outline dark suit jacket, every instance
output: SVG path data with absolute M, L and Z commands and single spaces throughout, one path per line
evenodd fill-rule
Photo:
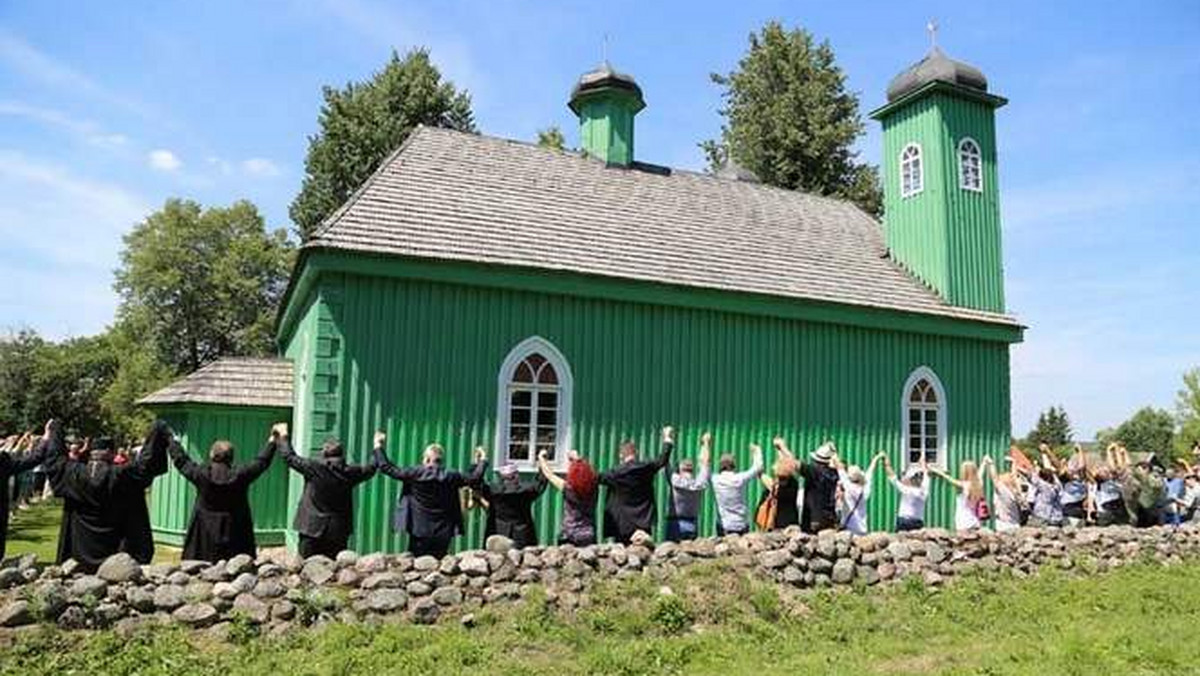
M 284 442 L 278 450 L 289 468 L 304 477 L 305 484 L 294 521 L 296 532 L 309 537 L 346 543 L 353 530 L 353 489 L 359 484 L 373 477 L 377 471 L 373 465 L 360 466 L 347 464 L 343 458 L 308 459 L 298 455 Z
M 478 483 L 486 467 L 486 462 L 476 464 L 469 475 L 439 467 L 421 465 L 410 467 L 400 467 L 392 463 L 381 448 L 375 448 L 374 453 L 376 466 L 383 474 L 403 482 L 402 492 L 394 514 L 393 527 L 397 532 L 405 532 L 414 537 L 448 540 L 463 532 L 463 522 L 459 493 L 459 489 L 465 485 Z
M 634 461 L 623 463 L 600 474 L 599 482 L 608 488 L 605 516 L 605 536 L 613 536 L 622 541 L 628 540 L 637 529 L 653 535 L 656 513 L 655 478 L 658 472 L 668 464 L 675 445 L 664 443 L 660 454 L 657 458 L 647 461 Z
M 198 465 L 176 443 L 170 446 L 171 459 L 179 472 L 197 488 L 197 495 L 182 554 L 183 559 L 216 561 L 244 553 L 254 557 L 256 550 L 253 520 L 248 495 L 251 485 L 269 466 L 278 443 L 271 441 L 266 444 L 255 459 L 243 465 L 235 466 L 208 462 Z
M 538 542 L 536 527 L 532 512 L 532 506 L 545 490 L 548 482 L 544 476 L 539 473 L 534 481 L 522 480 L 514 486 L 501 480 L 490 483 L 481 482 L 477 489 L 488 502 L 486 535 L 498 534 L 510 538 L 518 548 L 536 546 Z
M 131 482 L 117 497 L 117 510 L 124 513 L 121 550 L 128 553 L 141 564 L 149 564 L 153 558 L 154 546 L 146 497 L 146 492 L 151 486 L 155 478 L 168 472 L 167 446 L 172 442 L 170 428 L 160 420 L 152 427 L 137 458 L 147 457 L 147 464 L 140 481 Z

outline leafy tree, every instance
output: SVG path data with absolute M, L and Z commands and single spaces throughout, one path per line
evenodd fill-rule
M 562 151 L 566 149 L 565 138 L 560 128 L 556 126 L 552 126 L 538 131 L 537 145 L 543 147 Z
M 394 52 L 385 67 L 366 82 L 349 84 L 343 89 L 328 87 L 323 89 L 324 102 L 318 120 L 320 131 L 310 138 L 305 167 L 306 173 L 300 192 L 290 206 L 290 215 L 302 240 L 307 240 L 326 217 L 343 204 L 351 195 L 408 136 L 418 124 L 475 132 L 469 94 L 444 80 L 425 49 L 415 49 L 401 58 Z
M 1175 426 L 1174 419 L 1168 411 L 1151 407 L 1145 407 L 1136 412 L 1132 417 L 1120 425 L 1113 433 L 1111 439 L 1125 445 L 1131 453 L 1155 453 L 1165 460 L 1170 460 L 1173 456 L 1173 445 Z
M 109 331 L 109 341 L 118 357 L 117 369 L 110 383 L 100 398 L 100 404 L 105 418 L 111 426 L 111 434 L 127 438 L 138 438 L 148 427 L 152 420 L 150 411 L 136 405 L 136 400 L 168 384 L 177 374 L 172 368 L 160 361 L 154 347 L 138 339 L 138 335 L 146 335 L 150 329 L 138 326 L 128 318 Z
M 714 171 L 731 159 L 757 175 L 759 179 L 770 185 L 850 199 L 874 216 L 882 214 L 882 198 L 877 168 L 858 161 L 852 145 L 864 130 L 856 94 L 846 91 L 845 75 L 838 65 L 828 40 L 817 45 L 812 34 L 803 29 L 786 30 L 774 20 L 749 37 L 749 49 L 734 72 L 710 75 L 713 82 L 724 88 L 721 138 L 700 143 Z
M 1053 449 L 1058 449 L 1067 446 L 1072 442 L 1073 434 L 1068 415 L 1062 406 L 1052 406 L 1040 414 L 1035 428 L 1028 435 L 1027 440 L 1028 446 L 1035 447 L 1043 443 L 1047 444 Z
M 256 206 L 242 200 L 229 207 L 203 208 L 196 202 L 172 199 L 125 236 L 115 287 L 122 297 L 117 318 L 140 331 L 138 338 L 151 344 L 155 360 L 177 372 L 189 372 L 222 355 L 254 356 L 268 354 L 273 350 L 272 326 L 275 311 L 284 292 L 292 260 L 292 248 L 284 230 L 267 231 Z
M 37 367 L 37 355 L 46 342 L 34 331 L 26 329 L 0 341 L 0 433 L 10 433 L 33 429 L 37 424 L 28 404 L 28 397 Z
M 100 399 L 112 381 L 117 369 L 118 357 L 107 334 L 97 336 L 72 338 L 58 343 L 44 343 L 36 352 L 35 367 L 26 399 L 26 405 L 33 424 L 52 418 L 60 419 L 65 429 L 88 437 L 112 432 Z
M 1200 440 L 1200 367 L 1189 370 L 1183 376 L 1184 387 L 1177 392 L 1177 419 L 1180 429 L 1176 441 L 1176 449 L 1179 454 L 1188 453 Z

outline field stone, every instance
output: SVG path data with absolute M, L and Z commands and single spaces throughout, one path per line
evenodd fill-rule
M 336 578 L 336 584 L 345 587 L 356 587 L 360 583 L 361 577 L 357 571 L 351 567 L 346 567 L 339 571 Z
M 30 605 L 27 601 L 19 600 L 8 604 L 0 608 L 0 627 L 12 628 L 31 624 L 36 620 Z
M 416 558 L 413 562 L 413 569 L 419 572 L 428 572 L 438 570 L 440 563 L 436 557 L 425 555 Z
M 461 572 L 469 576 L 486 576 L 489 572 L 489 565 L 487 560 L 480 556 L 469 555 L 461 558 L 458 565 Z
M 335 574 L 335 562 L 327 557 L 323 556 L 313 556 L 306 561 L 300 573 L 302 578 L 315 585 L 323 585 L 333 578 Z
M 351 550 L 342 550 L 335 556 L 335 562 L 338 568 L 353 567 L 357 563 L 359 556 L 357 553 Z
M 233 557 L 226 563 L 225 568 L 227 574 L 231 577 L 236 577 L 244 573 L 253 572 L 255 569 L 254 559 L 248 554 L 238 554 Z
M 276 580 L 272 579 L 259 580 L 252 591 L 254 595 L 262 598 L 271 599 L 280 597 L 284 595 L 286 591 L 282 584 Z
M 204 581 L 216 583 L 228 580 L 231 576 L 227 571 L 226 565 L 222 564 L 213 564 L 200 572 L 199 577 Z
M 68 607 L 59 616 L 56 621 L 59 627 L 66 629 L 82 629 L 87 627 L 88 623 L 87 613 L 81 606 L 73 605 Z
M 431 596 L 432 600 L 440 605 L 447 606 L 455 606 L 461 604 L 463 599 L 462 591 L 456 587 L 443 587 L 434 591 Z
M 193 578 L 183 571 L 177 571 L 172 573 L 168 576 L 166 581 L 170 584 L 181 586 L 185 586 L 191 582 Z
M 514 545 L 513 541 L 505 536 L 496 534 L 488 537 L 485 542 L 485 550 L 492 553 L 506 554 L 513 549 Z
M 145 587 L 135 587 L 127 591 L 126 596 L 126 601 L 131 608 L 142 613 L 152 612 L 155 608 L 154 593 Z
M 81 564 L 76 560 L 72 558 L 64 562 L 61 566 L 62 574 L 66 577 L 71 577 L 80 571 Z
M 847 584 L 853 580 L 855 573 L 855 566 L 853 561 L 847 558 L 843 558 L 838 560 L 833 566 L 831 574 L 832 581 L 837 584 Z
M 412 596 L 424 596 L 428 595 L 433 591 L 433 587 L 427 583 L 418 580 L 409 583 L 406 588 L 408 594 Z
M 200 604 L 189 604 L 181 606 L 172 613 L 172 618 L 179 623 L 195 628 L 200 628 L 208 626 L 215 622 L 220 614 L 212 605 L 202 603 Z
M 241 593 L 232 583 L 226 582 L 219 582 L 212 586 L 212 596 L 221 599 L 231 600 Z
M 930 563 L 937 564 L 941 563 L 946 560 L 948 553 L 939 543 L 931 542 L 926 545 L 925 554 L 926 558 Z
M 388 566 L 387 555 L 380 553 L 371 553 L 358 558 L 354 566 L 360 573 L 369 574 L 380 573 L 386 571 Z
M 24 576 L 14 567 L 0 569 L 0 589 L 5 589 L 17 586 L 24 582 Z M 0 486 L 0 488 L 7 490 L 7 486 Z
M 283 621 L 290 621 L 296 616 L 296 606 L 290 601 L 285 599 L 272 603 L 270 612 L 272 620 Z
M 231 584 L 240 593 L 251 591 L 256 585 L 258 581 L 257 576 L 251 573 L 242 573 L 235 578 Z
M 94 611 L 94 615 L 98 623 L 102 626 L 109 626 L 128 615 L 128 608 L 125 604 L 113 602 L 105 602 L 98 605 Z
M 416 601 L 413 605 L 411 616 L 413 622 L 417 624 L 435 624 L 441 614 L 441 610 L 437 603 L 429 598 L 424 598 Z
M 262 624 L 267 622 L 270 617 L 271 611 L 271 607 L 267 604 L 252 594 L 247 592 L 239 595 L 233 602 L 232 607 L 232 611 L 246 618 L 250 621 L 256 624 Z
M 790 561 L 791 557 L 790 553 L 786 550 L 768 550 L 762 552 L 757 555 L 757 561 L 760 566 L 767 569 L 778 569 L 787 566 Z
M 153 598 L 154 607 L 160 610 L 168 611 L 172 611 L 183 605 L 185 601 L 184 589 L 175 585 L 165 585 L 159 587 L 154 591 Z
M 383 588 L 371 592 L 366 596 L 365 605 L 370 611 L 378 613 L 385 613 L 403 609 L 407 604 L 408 598 L 404 591 L 392 588 Z
M 190 560 L 184 560 L 179 563 L 179 570 L 189 575 L 194 575 L 199 573 L 208 568 L 211 564 L 208 562 L 200 560 L 188 559 Z
M 141 565 L 128 553 L 120 552 L 105 559 L 98 568 L 96 575 L 101 579 L 111 583 L 139 582 L 142 575 Z
M 213 596 L 214 584 L 199 580 L 191 583 L 184 588 L 184 595 L 188 602 L 193 603 L 199 603 L 207 601 Z
M 72 584 L 70 590 L 71 596 L 75 598 L 81 598 L 85 596 L 90 596 L 97 600 L 102 599 L 106 596 L 108 583 L 96 576 L 88 575 L 76 579 Z

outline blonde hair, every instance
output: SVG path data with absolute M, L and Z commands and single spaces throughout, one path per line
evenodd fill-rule
M 980 500 L 984 498 L 983 487 L 978 468 L 975 462 L 967 460 L 961 463 L 960 468 L 960 481 L 966 484 L 965 491 L 969 500 Z
M 776 478 L 786 478 L 794 476 L 798 470 L 798 462 L 793 458 L 780 457 L 774 462 L 773 471 Z

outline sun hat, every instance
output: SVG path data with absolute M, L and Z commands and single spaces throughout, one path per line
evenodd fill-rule
M 824 464 L 828 464 L 832 462 L 834 454 L 833 448 L 831 442 L 826 442 L 817 448 L 810 456 L 813 461 Z

